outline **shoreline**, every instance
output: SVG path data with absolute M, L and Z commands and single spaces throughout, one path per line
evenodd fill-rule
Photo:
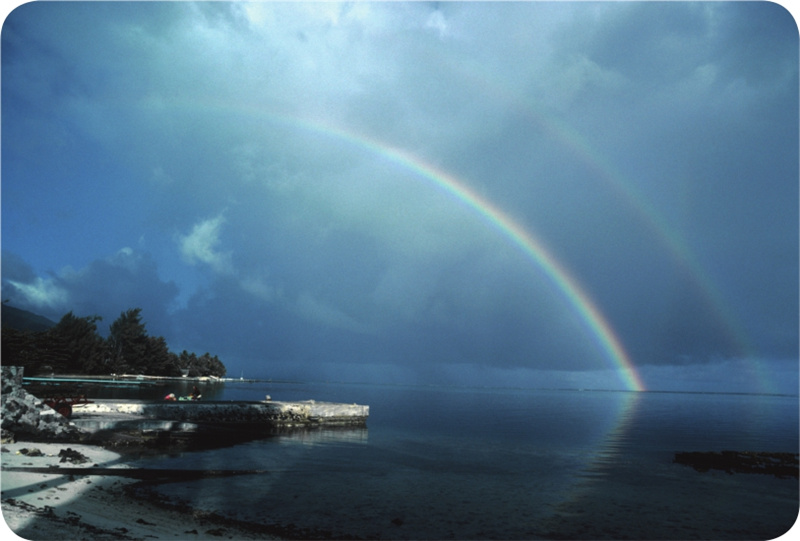
M 261 382 L 270 383 L 300 384 L 304 382 L 285 380 L 274 380 L 270 378 L 239 378 L 211 376 L 161 376 L 141 374 L 110 374 L 106 375 L 86 374 L 48 374 L 50 375 L 27 376 L 22 377 L 26 384 L 44 383 L 42 384 L 54 383 L 58 384 L 65 383 L 80 383 L 125 384 L 169 382 L 184 382 L 213 384 L 230 382 L 257 383 Z
M 123 455 L 94 445 L 67 443 L 19 442 L 2 444 L 0 479 L 2 483 L 2 512 L 6 530 L 21 538 L 39 541 L 70 539 L 190 539 L 194 540 L 227 539 L 282 539 L 280 527 L 235 521 L 213 512 L 195 509 L 179 501 L 168 501 L 148 488 L 145 482 L 113 474 L 114 469 L 131 469 Z M 94 467 L 106 475 L 86 475 L 87 470 Z M 23 470 L 43 467 L 48 473 Z
M 155 490 L 162 484 L 196 481 L 210 477 L 270 474 L 262 470 L 163 469 L 131 466 L 141 457 L 165 452 L 226 446 L 268 435 L 264 427 L 312 428 L 365 422 L 369 406 L 318 402 L 288 403 L 267 401 L 247 402 L 190 402 L 136 401 L 132 402 L 96 401 L 76 405 L 81 412 L 70 421 L 24 388 L 22 368 L 3 366 L 3 426 L 0 451 L 0 472 L 2 513 L 6 528 L 18 537 L 38 541 L 70 539 L 288 539 L 333 538 L 332 532 L 280 524 L 241 521 L 221 515 L 213 509 L 199 509 L 170 496 L 169 490 Z

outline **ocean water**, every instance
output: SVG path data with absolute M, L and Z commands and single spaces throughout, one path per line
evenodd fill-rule
M 369 404 L 368 428 L 300 430 L 219 449 L 143 459 L 139 465 L 147 467 L 268 470 L 259 474 L 162 485 L 157 489 L 165 495 L 242 520 L 283 527 L 293 525 L 317 536 L 407 539 L 773 539 L 791 528 L 798 516 L 798 481 L 763 475 L 702 472 L 672 462 L 675 451 L 745 451 L 798 452 L 798 396 L 452 388 L 317 383 L 313 384 L 228 382 L 203 389 L 206 397 L 221 400 L 259 400 L 269 393 L 274 400 L 314 400 Z

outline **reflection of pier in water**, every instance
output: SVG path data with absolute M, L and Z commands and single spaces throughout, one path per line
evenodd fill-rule
M 335 428 L 307 428 L 285 429 L 273 429 L 270 434 L 286 440 L 298 442 L 307 445 L 350 444 L 368 444 L 368 429 L 365 427 L 356 428 L 344 427 L 337 427 Z

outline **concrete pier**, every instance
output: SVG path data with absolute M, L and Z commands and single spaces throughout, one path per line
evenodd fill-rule
M 72 411 L 70 418 L 64 417 L 22 387 L 22 367 L 2 366 L 0 371 L 2 418 L 0 439 L 5 443 L 20 437 L 27 441 L 64 441 L 88 443 L 132 450 L 155 448 L 160 449 L 209 448 L 230 445 L 272 435 L 299 437 L 310 440 L 317 438 L 321 441 L 331 438 L 356 442 L 367 441 L 366 421 L 369 415 L 369 405 L 318 402 L 313 400 L 289 402 L 267 400 L 263 401 L 161 401 L 92 399 L 91 403 L 69 401 Z
M 83 430 L 91 432 L 121 428 L 131 428 L 137 426 L 144 429 L 179 430 L 192 430 L 195 425 L 223 425 L 231 429 L 262 427 L 266 429 L 322 426 L 329 427 L 364 427 L 369 414 L 369 406 L 364 405 L 309 401 L 290 402 L 274 401 L 245 402 L 241 401 L 169 401 L 157 402 L 98 400 L 90 404 L 76 405 L 73 409 L 72 423 Z

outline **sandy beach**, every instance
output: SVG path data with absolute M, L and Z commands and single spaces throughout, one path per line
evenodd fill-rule
M 279 539 L 275 535 L 256 526 L 227 520 L 212 513 L 202 512 L 178 505 L 172 506 L 160 501 L 134 496 L 130 489 L 138 480 L 122 476 L 110 475 L 108 470 L 129 468 L 122 456 L 101 447 L 77 444 L 17 442 L 2 445 L 0 478 L 2 482 L 3 539 L 14 539 L 14 534 L 20 538 L 32 540 L 163 539 L 179 540 L 230 539 Z M 103 469 L 104 475 L 87 475 L 87 468 Z M 52 469 L 54 473 L 37 471 L 21 471 L 25 469 Z

